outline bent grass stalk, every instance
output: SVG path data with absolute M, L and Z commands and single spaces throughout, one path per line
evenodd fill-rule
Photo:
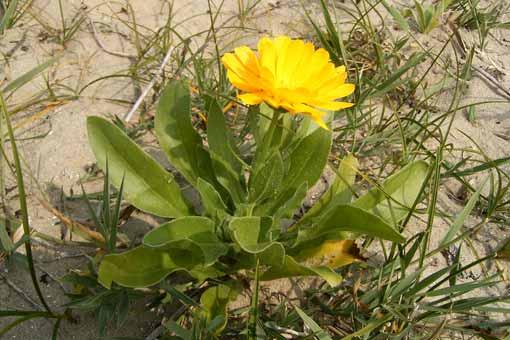
M 7 130 L 12 149 L 12 153 L 15 165 L 16 178 L 19 194 L 19 200 L 21 209 L 24 234 L 27 238 L 25 242 L 25 248 L 29 269 L 33 286 L 40 301 L 48 313 L 54 314 L 44 298 L 38 282 L 33 259 L 30 237 L 30 230 L 25 189 L 20 159 L 11 123 L 6 104 L 3 97 L 3 95 L 0 91 L 0 108 L 4 116 Z

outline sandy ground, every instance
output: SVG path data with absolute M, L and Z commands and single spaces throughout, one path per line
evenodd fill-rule
M 7 82 L 54 55 L 60 59 L 46 73 L 51 82 L 58 85 L 62 94 L 81 87 L 95 79 L 117 73 L 125 73 L 132 64 L 136 49 L 134 32 L 124 23 L 132 21 L 125 3 L 95 0 L 78 1 L 74 0 L 64 1 L 65 18 L 71 18 L 80 11 L 86 15 L 86 20 L 64 49 L 52 36 L 50 27 L 59 28 L 58 0 L 35 0 L 29 12 L 15 28 L 7 31 L 0 43 L 0 52 L 8 56 L 0 75 Z M 38 182 L 52 199 L 57 200 L 59 187 L 68 194 L 72 191 L 80 193 L 78 180 L 87 175 L 86 168 L 95 162 L 87 143 L 85 120 L 88 115 L 113 116 L 126 114 L 140 90 L 140 85 L 126 78 L 113 78 L 98 82 L 88 88 L 76 99 L 64 102 L 45 110 L 46 106 L 37 105 L 16 115 L 16 122 L 25 124 L 17 130 L 17 137 L 28 139 L 20 143 L 26 164 Z M 510 156 L 510 108 L 508 104 L 486 105 L 477 110 L 477 121 L 473 125 L 465 117 L 465 112 L 459 112 L 453 125 L 451 141 L 457 148 L 476 148 L 471 138 L 493 159 Z M 227 45 L 235 42 L 252 43 L 262 35 L 286 34 L 307 36 L 311 31 L 299 7 L 299 1 L 284 0 L 280 1 L 262 1 L 244 22 L 245 30 L 224 30 L 228 33 L 222 41 Z M 36 244 L 34 248 L 39 268 L 56 278 L 85 263 L 84 259 L 69 256 L 87 250 L 64 247 L 52 247 Z M 188 35 L 209 29 L 210 21 L 207 0 L 183 0 L 174 2 L 174 22 L 181 22 L 178 31 Z M 510 43 L 501 32 L 495 31 L 498 40 L 492 39 L 484 56 L 485 60 L 476 59 L 474 63 L 496 73 L 502 86 L 510 89 Z M 13 287 L 18 287 L 35 300 L 27 273 L 19 269 L 8 270 L 0 264 L 1 273 L 10 280 L 10 284 L 0 279 L 0 309 L 33 308 Z M 163 27 L 167 20 L 168 2 L 159 0 L 128 0 L 138 23 L 145 33 Z M 30 189 L 30 218 L 33 229 L 60 238 L 61 228 L 54 216 L 41 206 L 33 194 L 37 191 L 35 182 L 27 177 Z M 122 328 L 110 330 L 108 335 L 123 336 L 147 336 L 157 325 L 159 317 L 153 312 L 138 308 Z M 80 314 L 78 323 L 63 325 L 61 339 L 97 339 L 96 323 L 93 314 Z M 43 320 L 25 323 L 6 335 L 4 339 L 49 339 L 53 324 Z M 498 91 L 476 75 L 461 103 L 502 98 Z M 478 248 L 481 254 L 491 251 L 507 236 L 509 232 L 489 223 L 480 234 Z M 457 199 L 460 187 L 452 181 L 445 181 L 440 194 L 440 206 L 449 213 L 460 211 L 463 203 Z M 45 87 L 44 79 L 40 77 L 17 92 L 8 102 L 14 106 L 30 99 Z M 60 306 L 67 301 L 62 288 L 56 281 L 50 279 L 41 286 L 51 305 Z M 220 22 L 236 15 L 238 1 L 226 0 L 220 18 Z M 433 242 L 438 242 L 447 230 L 449 224 L 437 218 Z M 74 217 L 83 218 L 85 213 L 82 207 L 68 201 L 66 211 Z M 433 41 L 423 35 L 419 37 L 433 48 L 448 35 L 438 29 Z M 13 212 L 17 209 L 15 189 L 8 196 Z M 312 15 L 319 10 L 315 0 L 308 5 Z M 439 258 L 430 270 L 437 270 L 444 260 Z M 134 226 L 133 233 L 141 236 L 146 226 L 138 229 Z M 234 18 L 232 23 L 239 27 L 239 18 Z M 466 252 L 464 262 L 474 256 Z M 97 32 L 95 38 L 92 32 L 91 21 Z M 8 187 L 13 187 L 12 179 L 8 177 Z M 505 286 L 501 286 L 500 294 L 509 289 Z M 108 52 L 98 44 L 97 39 L 106 47 Z M 200 45 L 200 38 L 191 44 Z M 0 326 L 5 325 L 5 320 L 0 320 Z M 35 113 L 38 118 L 30 122 Z M 448 102 L 448 93 L 443 100 Z

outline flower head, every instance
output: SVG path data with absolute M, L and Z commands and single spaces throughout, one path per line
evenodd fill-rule
M 335 111 L 346 108 L 351 107 L 352 103 L 335 101 L 339 98 L 345 97 L 353 93 L 355 86 L 345 82 L 347 77 L 345 66 L 336 67 L 330 60 L 329 54 L 324 48 L 315 49 L 312 43 L 281 36 L 273 39 L 263 37 L 258 44 L 258 54 L 246 46 L 237 47 L 233 53 L 227 53 L 222 57 L 222 61 L 227 70 L 227 75 L 231 83 L 243 92 L 237 96 L 242 102 L 248 105 L 254 105 L 265 102 L 275 108 L 282 108 L 293 114 L 301 114 L 310 116 L 319 126 L 328 129 L 323 119 L 325 109 Z

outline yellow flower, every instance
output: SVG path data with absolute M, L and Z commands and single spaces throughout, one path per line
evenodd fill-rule
M 282 108 L 293 114 L 302 114 L 310 116 L 317 124 L 326 129 L 328 128 L 323 120 L 324 110 L 330 110 L 335 111 L 346 108 L 351 107 L 352 103 L 335 101 L 339 98 L 345 97 L 353 93 L 355 86 L 345 82 L 347 77 L 345 66 L 336 67 L 330 62 L 329 53 L 321 48 L 316 50 L 312 43 L 291 39 L 285 36 L 281 36 L 273 39 L 263 37 L 258 44 L 258 55 L 247 46 L 242 46 L 235 49 L 233 53 L 227 53 L 222 57 L 222 61 L 227 70 L 227 75 L 231 83 L 244 93 L 237 95 L 242 102 L 248 105 L 254 105 L 265 102 L 275 108 Z

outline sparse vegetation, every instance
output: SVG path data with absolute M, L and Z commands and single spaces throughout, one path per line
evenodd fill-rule
M 14 335 L 35 319 L 51 321 L 48 337 L 61 340 L 81 326 L 79 318 L 92 315 L 97 325 L 91 333 L 102 339 L 289 339 L 510 339 L 508 268 L 510 236 L 510 151 L 503 119 L 491 112 L 508 108 L 508 51 L 509 5 L 504 1 L 454 0 L 401 2 L 395 1 L 298 1 L 288 10 L 287 2 L 211 1 L 198 15 L 177 2 L 159 5 L 157 25 L 146 20 L 134 2 L 74 8 L 62 0 L 51 1 L 58 11 L 49 15 L 39 8 L 38 0 L 1 2 L 0 37 L 36 27 L 42 45 L 53 52 L 6 76 L 0 83 L 0 285 L 20 296 L 0 304 L 0 337 Z M 232 86 L 220 57 L 246 43 L 254 50 L 260 37 L 274 35 L 264 20 L 272 13 L 280 14 L 292 9 L 293 37 L 314 42 L 315 48 L 324 48 L 337 68 L 345 64 L 349 82 L 357 86 L 349 101 L 355 106 L 332 112 L 328 131 L 317 129 L 311 119 L 279 114 L 269 106 L 249 106 L 237 97 L 241 91 Z M 45 186 L 51 178 L 41 177 L 32 157 L 25 140 L 43 143 L 60 131 L 38 129 L 58 107 L 72 111 L 96 101 L 113 106 L 99 113 L 107 118 L 89 118 L 89 136 L 100 167 L 90 166 L 80 179 L 66 182 L 58 200 L 51 200 Z M 95 44 L 97 54 L 116 68 L 91 75 L 68 52 L 85 40 Z M 41 249 L 75 249 L 78 261 L 65 264 L 65 273 L 45 272 Z M 307 137 L 320 135 L 332 143 L 303 153 L 300 162 L 315 165 L 314 171 L 289 172 L 295 150 Z M 49 299 L 43 273 L 52 275 L 64 300 Z M 57 217 L 60 228 L 42 228 L 33 210 Z M 2 48 L 1 64 L 9 71 L 24 43 L 12 51 Z M 295 294 L 264 279 L 292 277 L 291 287 L 306 287 Z M 147 329 L 130 328 L 146 311 L 154 311 Z M 8 277 L 27 272 L 31 284 L 20 288 Z M 195 235 L 197 220 L 212 226 L 204 240 Z M 158 156 L 154 134 L 170 160 L 171 167 Z M 181 128 L 171 130 L 161 119 L 171 117 Z M 181 235 L 171 235 L 182 221 Z M 300 275 L 319 275 L 318 279 L 302 279 Z M 142 182 L 150 184 L 150 190 L 140 190 Z M 256 240 L 243 237 L 257 231 Z M 81 114 L 67 119 L 85 121 Z M 162 260 L 166 253 L 174 266 Z M 267 31 L 261 32 L 257 19 Z M 61 69 L 70 64 L 70 73 Z

